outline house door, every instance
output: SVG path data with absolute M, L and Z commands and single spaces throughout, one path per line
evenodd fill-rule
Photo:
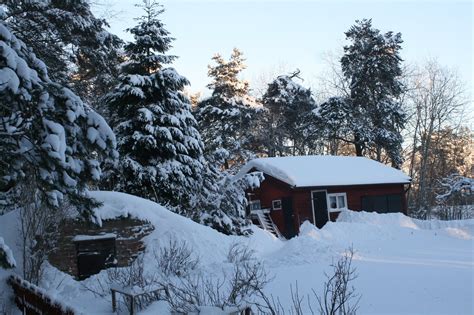
M 78 274 L 78 278 L 81 280 L 98 273 L 105 268 L 106 258 L 102 253 L 96 252 L 81 252 L 77 254 Z
M 282 208 L 284 217 L 285 225 L 285 237 L 289 239 L 290 238 L 294 237 L 296 234 L 294 224 L 293 200 L 293 198 L 291 197 L 285 197 L 283 198 L 282 199 Z
M 311 194 L 313 211 L 315 222 L 316 220 L 315 225 L 319 228 L 321 228 L 327 223 L 328 219 L 327 198 L 326 191 L 312 191 Z
M 102 270 L 116 265 L 116 241 L 115 236 L 99 235 L 89 235 L 87 238 L 75 240 L 77 259 L 77 264 L 78 272 L 77 276 L 80 281 L 90 276 L 98 273 Z

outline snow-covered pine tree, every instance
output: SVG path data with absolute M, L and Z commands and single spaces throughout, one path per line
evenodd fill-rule
M 252 233 L 249 228 L 250 222 L 246 214 L 247 204 L 245 190 L 258 187 L 263 179 L 262 173 L 258 172 L 249 173 L 238 179 L 233 175 L 221 170 L 216 165 L 210 165 L 207 169 L 207 178 L 215 186 L 211 189 L 207 190 L 207 195 L 200 199 L 200 206 L 202 210 L 199 220 L 202 224 L 212 227 L 222 233 L 230 235 L 248 235 Z
M 98 203 L 88 196 L 87 186 L 90 182 L 99 180 L 102 172 L 97 157 L 106 156 L 113 158 L 116 154 L 114 135 L 104 119 L 85 104 L 70 90 L 61 85 L 50 80 L 45 64 L 20 40 L 15 37 L 7 27 L 3 19 L 0 20 L 0 205 L 5 210 L 11 209 L 13 204 L 18 206 L 23 201 L 16 199 L 24 183 L 34 186 L 44 203 L 50 207 L 58 207 L 65 198 L 86 214 Z
M 241 52 L 235 48 L 232 53 L 229 61 L 224 60 L 221 55 L 217 54 L 212 59 L 217 65 L 209 67 L 208 75 L 212 78 L 212 82 L 207 87 L 212 90 L 212 96 L 198 103 L 196 113 L 200 129 L 206 148 L 206 155 L 218 155 L 223 162 L 222 166 L 226 169 L 245 163 L 248 159 L 254 156 L 252 149 L 254 142 L 255 119 L 261 107 L 249 93 L 249 83 L 238 76 L 245 67 L 244 60 Z
M 122 66 L 118 84 L 105 98 L 110 109 L 111 121 L 118 140 L 119 162 L 106 179 L 114 189 L 147 198 L 174 208 L 178 211 L 192 217 L 196 215 L 188 212 L 196 206 L 193 194 L 200 190 L 205 172 L 205 161 L 203 157 L 203 146 L 196 122 L 191 112 L 191 105 L 183 90 L 188 83 L 187 79 L 180 75 L 172 68 L 163 68 L 163 66 L 172 62 L 176 57 L 165 54 L 171 46 L 172 38 L 158 17 L 164 11 L 160 5 L 154 1 L 145 0 L 141 6 L 146 13 L 138 19 L 138 25 L 128 30 L 134 37 L 134 41 L 125 46 L 126 61 Z
M 402 74 L 400 52 L 402 40 L 400 33 L 388 32 L 382 35 L 379 30 L 372 27 L 372 21 L 364 19 L 355 23 L 345 34 L 351 44 L 344 47 L 344 55 L 341 59 L 341 66 L 345 79 L 349 81 L 350 97 L 333 98 L 323 104 L 318 112 L 323 124 L 328 127 L 333 135 L 337 134 L 340 140 L 353 144 L 357 155 L 373 155 L 379 162 L 384 154 L 389 158 L 394 166 L 400 167 L 402 161 L 401 152 L 401 146 L 402 138 L 400 133 L 406 121 L 406 116 L 399 101 L 399 97 L 404 90 L 400 78 Z M 333 124 L 336 116 L 347 120 L 342 123 Z M 337 131 L 338 125 L 344 129 Z
M 103 95 L 116 83 L 117 71 L 121 56 L 119 51 L 123 42 L 116 36 L 106 32 L 107 22 L 94 16 L 90 7 L 90 0 L 55 0 L 51 1 L 37 0 L 20 1 L 16 0 L 6 0 L 2 2 L 6 8 L 6 19 L 7 25 L 17 37 L 30 47 L 39 59 L 44 61 L 47 67 L 50 78 L 56 82 L 67 85 L 85 101 L 95 107 L 100 105 L 99 97 Z
M 345 77 L 350 81 L 351 99 L 352 106 L 356 108 L 363 108 L 365 112 L 370 118 L 371 124 L 367 127 L 371 128 L 369 137 L 363 135 L 359 138 L 366 138 L 374 144 L 378 161 L 381 159 L 381 149 L 384 149 L 394 165 L 400 167 L 402 161 L 401 152 L 401 146 L 402 138 L 400 132 L 404 125 L 406 117 L 398 98 L 403 91 L 403 87 L 400 78 L 402 73 L 400 52 L 402 40 L 400 33 L 394 34 L 390 32 L 383 34 L 372 26 L 371 19 L 356 22 L 345 34 L 347 39 L 351 41 L 350 45 L 344 47 L 345 54 L 341 59 L 342 70 Z
M 299 76 L 299 70 L 290 75 L 281 75 L 271 82 L 262 98 L 262 103 L 265 109 L 265 117 L 262 130 L 259 137 L 263 143 L 267 156 L 302 155 L 314 152 L 316 141 L 316 129 L 315 120 L 312 112 L 316 107 L 316 103 L 309 88 L 305 88 L 293 80 Z

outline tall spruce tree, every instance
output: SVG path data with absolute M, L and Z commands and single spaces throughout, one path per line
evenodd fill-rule
M 211 59 L 217 64 L 209 67 L 208 75 L 212 78 L 212 82 L 207 87 L 212 90 L 212 96 L 198 103 L 196 113 L 203 139 L 206 146 L 206 154 L 211 155 L 218 155 L 225 170 L 244 163 L 253 156 L 252 147 L 254 143 L 254 118 L 261 108 L 249 94 L 249 82 L 240 79 L 239 75 L 245 66 L 242 54 L 238 49 L 234 49 L 228 62 L 218 54 Z
M 20 40 L 13 35 L 2 18 L 0 22 L 0 206 L 7 210 L 22 204 L 23 200 L 18 199 L 19 194 L 25 184 L 33 188 L 42 204 L 51 208 L 58 207 L 65 198 L 85 214 L 98 204 L 87 194 L 87 185 L 91 182 L 100 180 L 101 169 L 97 158 L 103 156 L 112 158 L 116 156 L 114 135 L 104 119 L 85 104 L 70 90 L 50 79 L 45 64 Z
M 200 190 L 205 170 L 205 162 L 203 156 L 203 144 L 197 128 L 197 123 L 192 114 L 190 101 L 185 95 L 183 89 L 188 83 L 187 79 L 180 75 L 172 68 L 163 68 L 177 57 L 165 54 L 170 49 L 173 39 L 157 17 L 164 11 L 157 2 L 145 0 L 141 6 L 146 13 L 138 19 L 138 25 L 128 30 L 134 37 L 134 41 L 125 46 L 126 62 L 121 66 L 120 82 L 105 98 L 110 109 L 113 127 L 118 139 L 119 161 L 107 179 L 114 189 L 144 197 L 175 208 L 183 212 L 188 211 L 194 207 L 193 193 Z
M 377 160 L 381 161 L 383 153 L 387 155 L 394 166 L 400 167 L 402 161 L 401 152 L 401 146 L 402 138 L 400 133 L 406 121 L 406 116 L 398 99 L 403 91 L 403 87 L 400 78 L 402 74 L 400 52 L 402 40 L 400 33 L 388 32 L 382 35 L 379 30 L 372 27 L 372 21 L 366 19 L 356 22 L 345 34 L 351 44 L 344 47 L 344 55 L 341 59 L 341 66 L 345 79 L 349 81 L 350 97 L 344 98 L 333 98 L 322 104 L 318 112 L 323 124 L 331 130 L 330 134 L 336 134 L 341 140 L 353 144 L 357 155 L 374 155 Z M 337 117 L 346 120 L 342 123 L 332 124 Z
M 293 80 L 299 76 L 299 70 L 291 75 L 281 75 L 271 82 L 262 98 L 262 104 L 266 110 L 264 122 L 259 139 L 261 139 L 267 155 L 269 156 L 300 155 L 311 153 L 314 148 L 315 133 L 313 129 L 315 128 L 314 120 L 312 112 L 316 107 L 316 103 L 313 97 L 310 89 L 305 88 Z
M 120 51 L 123 42 L 116 36 L 106 31 L 107 23 L 104 19 L 96 18 L 93 14 L 88 0 L 5 0 L 4 4 L 7 10 L 6 22 L 13 34 L 31 48 L 38 58 L 44 61 L 48 69 L 49 76 L 54 81 L 68 86 L 85 101 L 94 106 L 100 107 L 100 98 L 115 84 L 121 56 Z

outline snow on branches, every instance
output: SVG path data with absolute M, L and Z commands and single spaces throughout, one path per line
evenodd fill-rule
M 14 36 L 3 21 L 0 22 L 0 155 L 2 166 L 0 170 L 0 205 L 5 206 L 11 205 L 17 196 L 23 181 L 35 182 L 37 188 L 50 206 L 57 207 L 63 200 L 65 196 L 81 210 L 89 211 L 96 203 L 87 195 L 87 185 L 89 181 L 97 180 L 100 176 L 101 170 L 97 159 L 103 156 L 115 157 L 115 136 L 103 118 L 82 102 L 80 98 L 67 88 L 50 80 L 46 66 L 25 44 Z
M 176 57 L 165 55 L 173 40 L 158 17 L 163 11 L 157 3 L 152 1 L 143 1 L 144 16 L 138 19 L 138 24 L 129 30 L 134 37 L 134 41 L 125 46 L 126 61 L 122 65 L 118 85 L 104 97 L 111 114 L 111 122 L 118 139 L 118 149 L 121 155 L 118 164 L 110 166 L 108 182 L 112 184 L 110 188 L 144 197 L 175 209 L 179 212 L 187 213 L 194 207 L 193 192 L 201 190 L 205 169 L 205 162 L 203 156 L 203 144 L 197 128 L 197 123 L 192 114 L 190 101 L 183 92 L 184 87 L 190 83 L 173 68 L 164 68 L 164 65 L 169 63 Z
M 462 176 L 458 174 L 451 174 L 451 175 L 442 179 L 438 181 L 440 188 L 440 193 L 436 195 L 436 200 L 440 203 L 444 203 L 455 194 L 470 195 L 474 194 L 474 179 Z

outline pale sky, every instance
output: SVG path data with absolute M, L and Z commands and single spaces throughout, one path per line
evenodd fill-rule
M 440 63 L 458 70 L 472 94 L 473 76 L 473 3 L 469 1 L 364 1 L 268 1 L 264 0 L 244 1 L 227 0 L 213 1 L 188 1 L 174 0 L 161 2 L 166 10 L 160 17 L 175 39 L 170 53 L 180 57 L 172 66 L 191 81 L 190 91 L 205 91 L 205 87 L 209 82 L 207 75 L 207 66 L 215 53 L 221 53 L 225 58 L 229 57 L 233 46 L 242 50 L 247 60 L 247 67 L 242 76 L 254 84 L 261 73 L 269 74 L 277 69 L 289 71 L 299 68 L 307 86 L 314 86 L 317 77 L 323 72 L 325 65 L 323 58 L 324 54 L 331 51 L 340 51 L 346 42 L 344 33 L 357 19 L 372 18 L 374 26 L 384 32 L 388 31 L 401 32 L 404 41 L 401 54 L 403 59 L 409 63 L 421 62 L 429 58 L 437 58 Z M 109 6 L 98 6 L 93 9 L 99 14 L 105 11 L 118 13 L 110 20 L 111 31 L 127 41 L 133 39 L 124 30 L 135 25 L 134 17 L 141 15 L 141 10 L 133 5 L 139 0 L 101 0 Z

